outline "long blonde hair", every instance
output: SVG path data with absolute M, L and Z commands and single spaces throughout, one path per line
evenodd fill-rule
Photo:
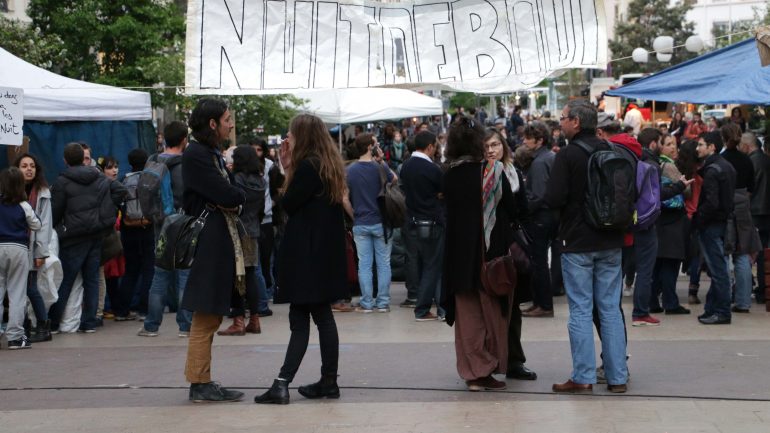
M 289 129 L 294 138 L 295 144 L 292 150 L 291 163 L 292 170 L 287 175 L 284 187 L 288 187 L 293 178 L 294 171 L 302 161 L 310 159 L 318 161 L 318 172 L 324 186 L 324 190 L 329 196 L 332 203 L 342 203 L 345 192 L 347 188 L 343 160 L 332 138 L 322 120 L 315 116 L 307 114 L 300 114 L 292 119 Z

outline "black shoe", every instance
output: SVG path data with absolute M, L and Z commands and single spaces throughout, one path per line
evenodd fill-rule
M 76 332 L 81 333 L 95 333 L 96 331 L 95 329 L 89 328 L 81 328 Z
M 677 308 L 669 310 L 665 310 L 665 314 L 668 315 L 684 315 L 689 314 L 692 312 L 690 310 L 680 305 Z
M 712 325 L 731 324 L 731 319 L 717 314 L 713 314 L 713 315 L 701 318 L 699 318 L 699 323 L 706 325 Z
M 31 331 L 29 341 L 32 343 L 51 341 L 52 339 L 50 328 L 50 319 L 49 321 L 41 322 Z
M 257 312 L 257 317 L 268 317 L 273 315 L 273 311 L 269 309 L 266 310 L 262 312 Z
M 315 383 L 299 387 L 298 392 L 303 396 L 309 399 L 327 398 L 334 399 L 340 398 L 340 391 L 337 382 L 337 374 L 333 375 L 323 375 L 319 381 Z
M 16 340 L 8 341 L 8 349 L 10 350 L 27 349 L 31 347 L 31 344 L 27 338 L 26 335 L 22 335 L 22 337 Z
M 103 327 L 104 325 L 103 318 L 101 317 L 97 317 L 96 320 L 95 326 L 98 327 Z
M 189 400 L 196 403 L 207 402 L 233 402 L 240 401 L 244 395 L 242 392 L 230 390 L 222 387 L 218 382 L 210 382 L 208 383 L 195 383 L 191 384 L 189 392 Z
M 533 371 L 529 369 L 521 363 L 517 363 L 512 366 L 508 367 L 506 377 L 519 380 L 537 380 L 537 374 Z
M 415 308 L 416 306 L 416 300 L 407 298 L 403 302 L 399 304 L 400 307 L 405 308 Z
M 650 307 L 649 309 L 649 313 L 653 314 L 657 314 L 665 312 L 664 311 L 664 309 L 659 306 L 655 307 Z
M 288 388 L 289 382 L 285 380 L 275 379 L 271 388 L 261 395 L 255 396 L 254 402 L 258 404 L 280 404 L 282 405 L 289 404 L 290 400 Z
M 732 312 L 737 313 L 750 313 L 750 309 L 746 309 L 740 308 L 736 306 L 733 306 L 731 309 Z

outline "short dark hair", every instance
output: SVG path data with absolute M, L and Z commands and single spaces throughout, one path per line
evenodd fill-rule
M 572 99 L 566 105 L 570 118 L 576 118 L 579 120 L 580 130 L 583 131 L 595 132 L 598 121 L 598 113 L 596 107 L 584 99 Z
M 103 171 L 108 168 L 119 166 L 119 163 L 117 159 L 111 156 L 104 156 L 106 157 L 102 157 L 98 158 L 97 163 L 98 167 Z
M 726 148 L 731 150 L 737 148 L 741 141 L 742 129 L 735 123 L 728 123 L 720 128 L 721 137 L 723 141 Z
M 71 142 L 65 146 L 63 153 L 64 160 L 68 166 L 74 166 L 83 165 L 85 155 L 84 150 L 81 143 L 75 142 Z
M 639 134 L 637 138 L 638 142 L 645 148 L 649 148 L 650 144 L 654 141 L 658 141 L 662 134 L 659 129 L 655 128 L 644 128 Z
M 356 149 L 359 155 L 360 156 L 364 155 L 367 151 L 369 147 L 374 144 L 374 135 L 370 133 L 360 133 L 355 138 L 355 143 Z
M 424 150 L 428 148 L 432 144 L 436 144 L 436 135 L 429 131 L 424 131 L 417 133 L 414 139 L 414 146 L 416 150 Z
M 550 129 L 542 122 L 533 122 L 525 127 L 522 135 L 526 138 L 534 138 L 535 140 L 542 139 L 543 143 L 542 145 L 546 147 L 550 147 L 551 139 L 552 139 Z
M 165 126 L 164 131 L 166 147 L 171 148 L 175 148 L 181 145 L 184 140 L 188 134 L 188 129 L 187 125 L 183 122 L 179 121 L 174 121 Z
M 209 124 L 212 119 L 218 124 L 220 119 L 228 109 L 227 103 L 221 99 L 207 98 L 199 100 L 192 112 L 188 124 L 192 130 L 192 134 L 197 141 L 207 146 L 214 147 L 219 144 L 216 140 L 216 132 L 210 128 Z
M 140 148 L 136 148 L 131 150 L 128 154 L 128 162 L 131 167 L 132 171 L 139 171 L 143 170 L 146 164 L 148 157 L 148 155 L 146 151 Z
M 484 159 L 484 149 L 483 142 L 485 133 L 481 123 L 468 116 L 460 115 L 449 127 L 447 142 L 446 155 L 450 160 L 455 160 L 463 156 L 471 156 L 475 161 L 480 161 Z
M 258 156 L 254 147 L 250 145 L 238 145 L 233 151 L 232 156 L 233 164 L 232 169 L 233 173 L 237 173 L 242 172 L 250 174 L 256 174 L 260 175 L 263 173 L 262 162 Z
M 710 132 L 703 133 L 700 137 L 708 144 L 713 144 L 715 147 L 717 153 L 721 152 L 723 147 L 723 143 L 720 132 L 715 130 Z
M 25 184 L 23 175 L 20 169 L 15 167 L 10 167 L 0 172 L 0 191 L 2 194 L 2 203 L 8 205 L 16 205 L 28 199 L 25 191 Z

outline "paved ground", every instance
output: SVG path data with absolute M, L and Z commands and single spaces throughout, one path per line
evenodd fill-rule
M 0 432 L 356 432 L 770 432 L 770 316 L 762 306 L 754 306 L 750 315 L 734 315 L 732 326 L 700 326 L 694 317 L 703 310 L 694 305 L 692 316 L 662 316 L 660 328 L 629 328 L 631 385 L 627 395 L 612 395 L 599 385 L 591 396 L 564 396 L 551 393 L 551 384 L 568 378 L 571 364 L 566 325 L 566 299 L 557 297 L 555 319 L 525 319 L 523 339 L 529 366 L 540 375 L 536 382 L 509 381 L 507 391 L 494 393 L 468 393 L 455 371 L 452 329 L 440 322 L 414 323 L 412 310 L 395 308 L 389 314 L 336 313 L 341 339 L 340 366 L 342 397 L 339 401 L 308 401 L 292 390 L 292 405 L 280 407 L 254 405 L 250 399 L 270 384 L 281 364 L 288 335 L 287 305 L 274 306 L 275 315 L 262 321 L 263 335 L 215 338 L 213 373 L 216 380 L 247 393 L 245 402 L 225 405 L 193 405 L 186 400 L 187 386 L 182 375 L 187 341 L 176 337 L 174 317 L 166 314 L 159 338 L 135 337 L 139 322 L 108 323 L 94 335 L 75 334 L 55 336 L 55 340 L 23 351 L 0 350 Z M 293 386 L 317 379 L 320 363 L 316 337 L 311 337 L 311 347 Z M 392 290 L 394 306 L 403 299 L 406 291 L 397 283 Z M 680 295 L 686 299 L 685 281 L 680 281 Z

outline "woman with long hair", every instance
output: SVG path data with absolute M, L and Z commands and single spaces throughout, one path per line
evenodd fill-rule
M 484 290 L 481 281 L 482 263 L 507 254 L 509 246 L 515 240 L 511 224 L 516 217 L 516 202 L 502 162 L 486 160 L 484 145 L 484 128 L 472 118 L 461 115 L 449 128 L 447 153 L 449 167 L 444 177 L 444 193 L 447 216 L 442 302 L 446 311 L 446 323 L 455 327 L 455 347 L 458 373 L 471 391 L 506 389 L 506 383 L 494 379 L 493 373 L 506 373 L 508 358 L 507 333 L 513 295 L 502 297 Z
M 696 230 L 692 224 L 692 219 L 697 209 L 703 178 L 697 173 L 701 165 L 697 152 L 698 140 L 686 140 L 680 145 L 676 162 L 676 168 L 688 179 L 695 179 L 690 186 L 689 191 L 685 191 L 684 198 L 685 208 L 688 219 L 688 226 L 687 235 L 688 243 L 684 266 L 689 276 L 688 303 L 693 305 L 702 303 L 698 296 L 702 262 Z
M 675 111 L 673 115 L 672 120 L 669 126 L 669 131 L 671 135 L 675 137 L 677 143 L 680 144 L 687 126 L 687 122 L 683 118 L 682 112 Z
M 221 387 L 218 383 L 211 381 L 211 348 L 214 335 L 221 324 L 223 316 L 229 313 L 232 297 L 245 292 L 245 264 L 237 224 L 237 208 L 244 203 L 244 193 L 232 183 L 235 183 L 226 168 L 220 149 L 234 127 L 233 119 L 226 103 L 219 99 L 204 98 L 198 102 L 191 115 L 189 122 L 193 137 L 183 155 L 182 172 L 184 186 L 183 207 L 186 214 L 196 217 L 206 215 L 204 225 L 197 239 L 196 255 L 192 265 L 180 307 L 193 312 L 185 370 L 186 380 L 191 383 L 188 399 L 194 402 L 227 402 L 238 401 L 243 397 L 243 393 Z
M 45 263 L 45 259 L 50 255 L 49 248 L 52 232 L 51 196 L 44 174 L 44 169 L 37 157 L 28 153 L 24 153 L 15 160 L 13 165 L 19 168 L 24 178 L 25 191 L 28 198 L 28 202 L 41 221 L 41 230 L 31 232 L 29 249 L 30 257 L 30 263 L 27 284 L 27 296 L 30 301 L 36 320 L 36 327 L 29 330 L 29 339 L 31 343 L 51 341 L 50 324 L 47 311 L 42 297 L 38 290 L 37 281 L 37 270 Z
M 337 329 L 331 307 L 332 302 L 347 297 L 346 251 L 343 201 L 347 194 L 344 165 L 336 146 L 321 119 L 311 115 L 303 114 L 295 117 L 290 124 L 288 138 L 282 143 L 280 157 L 286 176 L 285 187 L 280 202 L 288 218 L 278 256 L 280 297 L 290 303 L 289 315 L 291 335 L 285 359 L 279 374 L 268 391 L 254 398 L 256 404 L 288 404 L 290 400 L 288 388 L 298 370 L 307 349 L 311 315 L 318 329 L 322 363 L 320 382 L 298 387 L 299 393 L 307 398 L 339 398 L 340 394 L 337 378 L 339 343 Z

